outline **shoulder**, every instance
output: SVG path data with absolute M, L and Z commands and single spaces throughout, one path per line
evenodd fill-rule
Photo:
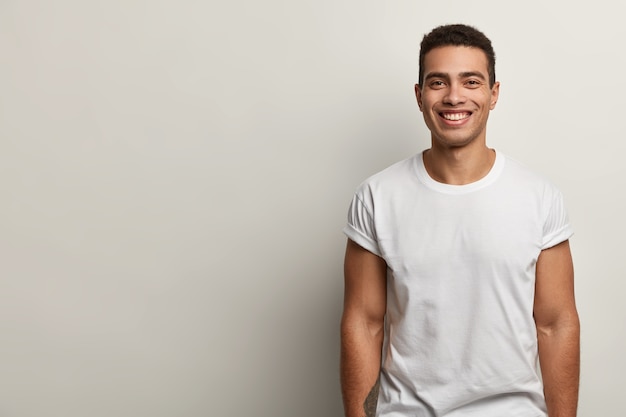
M 530 167 L 524 163 L 507 155 L 503 155 L 505 162 L 505 168 L 504 170 L 506 179 L 515 183 L 517 187 L 525 187 L 538 193 L 545 196 L 555 194 L 560 194 L 558 187 L 548 178 Z
M 360 183 L 357 187 L 354 193 L 352 206 L 363 206 L 369 213 L 374 214 L 376 207 L 380 208 L 383 205 L 390 204 L 403 194 L 406 194 L 406 189 L 417 181 L 416 166 L 417 158 L 421 158 L 421 152 L 413 156 L 397 162 L 370 176 Z
M 388 192 L 400 187 L 409 182 L 416 180 L 416 165 L 418 158 L 421 158 L 421 153 L 417 154 L 397 162 L 370 176 L 360 183 L 357 189 L 357 194 L 370 192 L 368 193 Z

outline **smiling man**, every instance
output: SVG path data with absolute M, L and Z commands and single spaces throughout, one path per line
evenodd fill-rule
M 579 322 L 574 299 L 573 269 L 568 240 L 572 233 L 559 189 L 514 160 L 486 146 L 486 127 L 490 111 L 496 107 L 500 89 L 495 77 L 495 55 L 490 41 L 482 32 L 465 25 L 446 25 L 434 29 L 421 40 L 419 82 L 415 87 L 416 99 L 431 135 L 431 147 L 368 178 L 358 187 L 348 213 L 344 306 L 341 327 L 341 383 L 346 417 L 575 417 L 577 405 L 579 364 Z

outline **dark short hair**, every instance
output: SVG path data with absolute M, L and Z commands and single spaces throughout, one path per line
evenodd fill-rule
M 430 51 L 438 47 L 451 46 L 462 46 L 480 48 L 485 54 L 488 61 L 489 83 L 491 88 L 495 83 L 495 54 L 490 40 L 482 32 L 471 26 L 460 24 L 451 24 L 437 27 L 423 37 L 420 45 L 419 66 L 419 84 L 422 85 L 424 74 L 424 57 Z

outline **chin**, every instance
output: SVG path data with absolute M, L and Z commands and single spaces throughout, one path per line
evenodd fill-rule
M 459 148 L 467 146 L 473 143 L 476 138 L 437 138 L 434 142 L 439 144 L 444 147 L 453 148 Z

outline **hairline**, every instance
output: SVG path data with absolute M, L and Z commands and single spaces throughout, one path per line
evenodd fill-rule
M 423 56 L 423 62 L 425 65 L 426 57 L 430 52 L 442 48 L 450 47 L 465 48 L 473 49 L 477 50 L 481 52 L 485 58 L 486 62 L 487 75 L 486 79 L 481 73 L 481 78 L 488 83 L 490 88 L 494 86 L 497 81 L 494 76 L 493 84 L 491 80 L 490 67 L 489 57 L 486 51 L 481 48 L 477 46 L 450 43 L 446 44 L 439 45 L 429 50 Z M 423 72 L 423 78 L 420 84 L 421 86 L 427 78 L 427 74 Z M 464 73 L 475 72 L 473 71 L 465 71 Z
M 488 85 L 492 87 L 496 84 L 495 65 L 496 58 L 494 49 L 490 39 L 481 31 L 473 26 L 465 24 L 448 24 L 436 27 L 424 36 L 420 44 L 419 75 L 419 83 L 423 83 L 423 61 L 426 54 L 434 49 L 447 46 L 476 48 L 482 50 L 487 60 Z

